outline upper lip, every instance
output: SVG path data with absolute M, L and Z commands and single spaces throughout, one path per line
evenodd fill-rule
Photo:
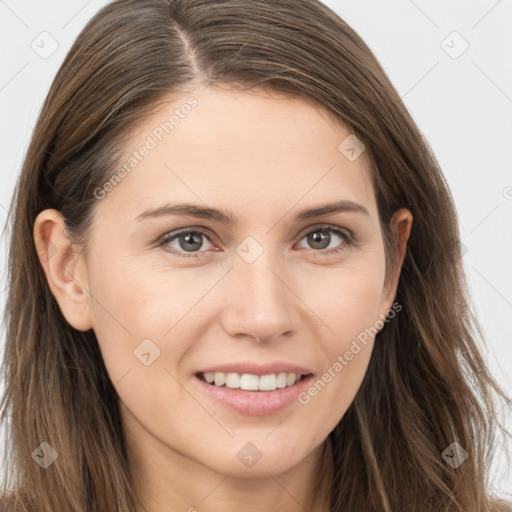
M 283 362 L 275 362 L 264 364 L 257 364 L 253 362 L 247 361 L 244 362 L 220 364 L 202 369 L 197 373 L 212 373 L 219 372 L 226 373 L 251 374 L 260 376 L 264 375 L 282 373 L 280 372 L 293 373 L 303 375 L 307 375 L 311 373 L 308 369 L 291 363 Z

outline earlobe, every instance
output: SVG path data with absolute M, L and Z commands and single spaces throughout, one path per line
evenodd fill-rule
M 34 223 L 34 240 L 39 259 L 45 273 L 50 290 L 56 299 L 64 316 L 70 325 L 83 332 L 92 328 L 92 319 L 90 313 L 88 287 L 85 270 L 79 252 L 66 235 L 64 218 L 58 210 L 48 209 L 39 213 Z

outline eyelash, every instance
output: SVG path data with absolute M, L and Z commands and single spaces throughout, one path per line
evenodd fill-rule
M 301 240 L 315 231 L 330 232 L 340 236 L 344 241 L 335 248 L 313 251 L 316 256 L 320 256 L 331 255 L 349 249 L 354 245 L 355 241 L 352 233 L 331 225 L 322 225 L 314 228 L 304 234 L 300 239 Z M 198 228 L 191 229 L 187 228 L 176 232 L 167 233 L 157 241 L 157 247 L 162 247 L 165 251 L 180 257 L 189 257 L 198 258 L 203 251 L 195 253 L 188 253 L 188 254 L 166 248 L 165 245 L 185 234 L 198 234 L 206 238 L 210 243 L 214 243 L 210 239 L 207 232 Z

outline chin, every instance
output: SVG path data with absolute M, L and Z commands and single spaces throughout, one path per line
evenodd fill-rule
M 230 446 L 224 446 L 218 454 L 214 454 L 204 464 L 221 473 L 230 473 L 239 477 L 266 477 L 270 474 L 277 475 L 290 469 L 299 463 L 303 458 L 307 457 L 308 453 L 302 453 L 296 449 L 302 444 L 299 439 L 287 438 L 289 446 L 284 447 L 282 438 L 276 435 L 275 439 L 270 442 L 262 438 L 251 440 L 248 436 L 231 440 Z

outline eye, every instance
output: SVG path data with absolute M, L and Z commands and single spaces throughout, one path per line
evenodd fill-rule
M 204 251 L 198 251 L 204 244 L 204 240 L 207 240 L 210 245 L 213 246 L 210 241 L 206 232 L 196 229 L 187 229 L 178 232 L 166 234 L 159 240 L 158 245 L 164 247 L 165 250 L 179 256 L 188 257 L 198 257 L 195 253 Z M 175 242 L 174 246 L 169 244 Z M 173 250 L 169 250 L 170 247 Z
M 213 245 L 208 234 L 204 230 L 188 228 L 175 232 L 169 233 L 160 238 L 157 245 L 167 251 L 180 257 L 198 257 L 204 252 L 213 247 Z M 338 227 L 329 225 L 318 227 L 306 233 L 301 240 L 306 239 L 311 248 L 314 249 L 315 256 L 321 256 L 336 253 L 347 249 L 354 245 L 354 240 L 352 234 L 343 230 Z M 337 238 L 342 240 L 336 244 L 332 247 L 331 243 Z M 205 239 L 207 243 L 205 251 L 201 251 L 205 244 Z
M 311 248 L 318 250 L 314 251 L 320 255 L 333 254 L 350 248 L 353 244 L 353 238 L 349 233 L 335 226 L 321 226 L 307 233 L 302 239 L 306 239 Z M 334 235 L 334 242 L 337 237 L 342 240 L 336 244 L 330 245 L 333 240 L 333 233 Z

